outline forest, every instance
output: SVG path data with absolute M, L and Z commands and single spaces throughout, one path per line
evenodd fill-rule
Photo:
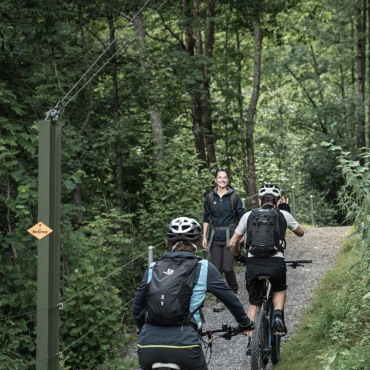
M 368 210 L 369 195 L 370 89 L 370 3 L 366 0 L 192 0 L 141 0 L 65 1 L 3 0 L 0 5 L 0 243 L 0 342 L 0 368 L 35 368 L 37 241 L 26 231 L 38 221 L 38 123 L 61 125 L 62 136 L 61 205 L 61 301 L 66 302 L 60 312 L 60 365 L 66 369 L 92 369 L 119 360 L 124 342 L 132 340 L 130 303 L 145 267 L 147 246 L 155 246 L 155 254 L 165 251 L 164 232 L 172 218 L 189 215 L 202 223 L 204 195 L 213 188 L 213 175 L 216 167 L 226 167 L 231 171 L 232 185 L 245 201 L 246 210 L 256 207 L 258 188 L 265 180 L 277 183 L 285 196 L 295 200 L 295 216 L 301 223 L 313 226 L 358 225 L 361 242 L 370 245 Z M 50 120 L 50 111 L 58 115 L 55 121 Z

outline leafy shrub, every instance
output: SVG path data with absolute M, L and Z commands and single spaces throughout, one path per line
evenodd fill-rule
M 152 168 L 148 168 L 144 173 L 144 187 L 142 196 L 143 202 L 139 215 L 140 223 L 140 234 L 146 246 L 163 242 L 165 239 L 165 233 L 168 223 L 174 218 L 182 216 L 192 217 L 202 224 L 203 214 L 203 205 L 204 197 L 207 187 L 212 185 L 212 176 L 208 170 L 201 171 L 201 163 L 197 158 L 196 153 L 186 136 L 179 136 L 166 146 L 166 154 L 164 160 L 155 164 Z

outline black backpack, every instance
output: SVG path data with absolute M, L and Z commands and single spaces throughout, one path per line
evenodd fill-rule
M 193 312 L 189 312 L 190 303 L 193 291 L 195 269 L 199 261 L 199 258 L 170 258 L 157 261 L 152 268 L 152 276 L 147 288 L 147 315 L 146 320 L 149 324 L 164 326 L 179 326 L 188 324 L 191 317 L 200 307 L 200 306 Z
M 279 208 L 270 208 L 268 209 L 253 209 L 247 220 L 247 239 L 246 243 L 248 248 L 248 251 L 257 257 L 269 257 L 275 254 L 280 250 L 279 219 Z

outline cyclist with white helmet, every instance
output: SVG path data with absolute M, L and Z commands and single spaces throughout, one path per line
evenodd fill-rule
M 211 293 L 224 303 L 239 324 L 238 331 L 242 332 L 254 329 L 254 324 L 248 317 L 240 301 L 224 281 L 216 267 L 206 260 L 196 256 L 198 244 L 202 235 L 201 227 L 196 220 L 186 217 L 173 219 L 168 226 L 166 234 L 168 245 L 171 251 L 164 253 L 157 263 L 153 263 L 145 273 L 134 299 L 132 307 L 134 318 L 140 333 L 138 344 L 138 353 L 140 368 L 146 370 L 151 369 L 154 362 L 172 362 L 178 364 L 182 370 L 207 370 L 207 365 L 201 346 L 201 342 L 198 332 L 201 327 L 203 316 L 200 311 L 207 292 Z M 173 261 L 175 266 L 188 265 L 194 261 L 193 276 L 193 285 L 189 295 L 191 295 L 189 309 L 184 313 L 187 320 L 183 322 L 179 321 L 171 322 L 171 317 L 164 317 L 159 319 L 160 315 L 150 315 L 151 309 L 150 295 L 152 291 L 150 285 L 153 281 L 156 265 L 164 261 Z M 175 270 L 156 270 L 167 275 L 176 276 Z M 179 290 L 184 294 L 183 281 L 179 280 Z M 156 280 L 157 286 L 163 284 L 165 277 Z M 160 308 L 166 305 L 160 304 Z M 157 321 L 163 319 L 163 323 Z
M 255 256 L 248 248 L 248 256 L 241 255 L 238 246 L 240 241 L 247 232 L 248 219 L 253 211 L 247 212 L 241 219 L 230 242 L 230 249 L 237 261 L 241 261 L 246 263 L 246 286 L 249 296 L 250 306 L 248 310 L 248 316 L 253 320 L 260 308 L 262 303 L 263 281 L 256 278 L 261 275 L 270 276 L 270 280 L 274 292 L 273 301 L 275 312 L 275 330 L 281 335 L 285 335 L 287 331 L 284 320 L 284 306 L 286 299 L 286 267 L 284 261 L 284 253 L 283 242 L 285 239 L 286 230 L 289 229 L 296 235 L 301 238 L 304 234 L 304 230 L 288 211 L 289 207 L 285 199 L 281 197 L 280 189 L 274 184 L 270 183 L 266 183 L 259 189 L 259 202 L 260 206 L 259 210 L 278 208 L 279 224 L 279 246 L 274 254 L 268 257 Z

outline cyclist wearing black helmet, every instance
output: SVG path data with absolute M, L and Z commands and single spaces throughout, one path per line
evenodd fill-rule
M 200 224 L 192 218 L 180 217 L 170 222 L 166 233 L 167 239 L 171 252 L 164 253 L 157 263 L 153 263 L 145 273 L 134 299 L 132 307 L 135 321 L 140 333 L 138 348 L 139 363 L 142 369 L 152 369 L 152 364 L 156 362 L 172 362 L 178 364 L 182 370 L 206 370 L 207 366 L 201 346 L 201 342 L 198 333 L 202 323 L 201 307 L 207 292 L 212 293 L 224 303 L 239 324 L 238 327 L 240 332 L 254 329 L 254 324 L 249 319 L 242 305 L 239 300 L 223 280 L 219 272 L 213 264 L 195 255 L 202 234 Z M 162 323 L 159 315 L 151 318 L 151 311 L 149 299 L 151 291 L 150 284 L 153 284 L 154 271 L 161 261 L 173 261 L 175 265 L 186 265 L 194 261 L 193 284 L 190 293 L 190 306 L 185 315 L 190 319 L 184 322 L 179 321 L 169 324 L 171 317 L 164 317 Z M 176 276 L 174 269 L 156 270 L 160 273 Z M 179 287 L 183 293 L 183 281 L 179 281 Z M 162 278 L 156 281 L 157 286 L 162 283 Z
M 256 278 L 262 275 L 270 276 L 270 281 L 274 290 L 273 302 L 275 310 L 275 330 L 281 335 L 285 335 L 287 331 L 284 320 L 284 306 L 286 299 L 286 269 L 284 261 L 284 249 L 282 245 L 286 232 L 287 228 L 301 238 L 304 234 L 304 230 L 288 211 L 289 207 L 285 199 L 281 197 L 280 189 L 274 184 L 270 183 L 266 183 L 259 189 L 259 196 L 260 210 L 278 208 L 279 226 L 279 247 L 275 253 L 268 257 L 257 257 L 251 253 L 250 248 L 247 257 L 242 256 L 238 248 L 238 243 L 247 232 L 248 220 L 252 211 L 246 213 L 240 221 L 230 242 L 230 248 L 236 260 L 241 260 L 246 263 L 247 267 L 246 272 L 246 287 L 249 294 L 249 298 L 250 306 L 248 310 L 249 317 L 253 320 L 257 311 L 261 308 L 262 301 L 263 281 Z

